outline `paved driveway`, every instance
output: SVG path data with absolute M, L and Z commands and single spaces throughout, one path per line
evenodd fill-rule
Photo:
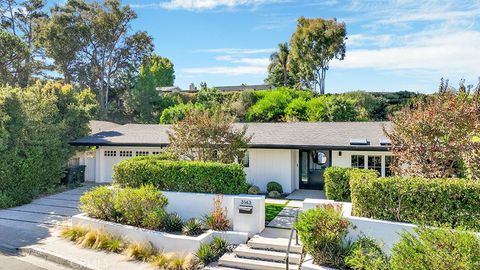
M 92 188 L 93 184 L 85 184 L 84 186 L 46 197 L 34 200 L 29 204 L 12 208 L 0 210 L 0 247 L 12 249 L 34 244 L 40 240 L 50 236 L 50 229 L 70 218 L 72 216 L 79 213 L 78 206 L 80 196 L 86 191 Z

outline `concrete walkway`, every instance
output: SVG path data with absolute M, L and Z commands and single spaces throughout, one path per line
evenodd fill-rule
M 302 189 L 298 189 L 300 190 L 296 190 L 287 196 L 286 199 L 291 200 L 300 200 L 302 201 L 307 198 L 316 199 L 326 199 L 325 192 L 322 190 L 316 190 Z
M 79 213 L 78 206 L 80 196 L 85 192 L 93 187 L 93 184 L 85 184 L 84 186 L 46 197 L 34 200 L 29 204 L 12 208 L 0 210 L 0 247 L 7 248 L 12 250 L 37 243 L 37 242 L 50 236 L 52 227 L 60 224 L 74 215 Z

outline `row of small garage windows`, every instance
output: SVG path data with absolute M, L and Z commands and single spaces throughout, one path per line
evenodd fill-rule
M 145 151 L 135 151 L 135 156 L 147 156 L 151 154 L 152 155 L 158 155 L 162 152 L 158 151 L 151 151 L 153 152 Z M 120 157 L 132 157 L 134 151 L 120 150 L 122 151 L 118 151 Z M 104 151 L 104 156 L 109 157 L 116 157 L 117 155 L 117 151 L 115 150 L 108 150 Z

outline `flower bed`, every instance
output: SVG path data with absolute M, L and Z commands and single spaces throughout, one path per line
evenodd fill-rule
M 219 231 L 209 230 L 202 234 L 197 236 L 189 236 L 144 229 L 136 227 L 102 220 L 88 217 L 84 214 L 80 214 L 72 217 L 72 226 L 83 226 L 104 231 L 113 235 L 124 238 L 128 241 L 141 243 L 145 242 L 149 242 L 157 249 L 166 252 L 191 253 L 195 252 L 199 248 L 201 244 L 211 242 L 214 237 L 220 237 L 231 244 L 237 244 L 246 243 L 248 239 L 248 233 L 243 232 L 225 231 Z

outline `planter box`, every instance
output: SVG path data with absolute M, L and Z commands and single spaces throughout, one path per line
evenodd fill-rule
M 130 242 L 135 242 L 140 243 L 145 242 L 149 242 L 157 249 L 165 252 L 186 253 L 195 253 L 202 243 L 210 242 L 214 237 L 218 236 L 224 239 L 231 244 L 242 244 L 247 242 L 248 238 L 248 233 L 244 232 L 222 231 L 216 231 L 210 230 L 198 236 L 188 236 L 150 230 L 122 224 L 105 221 L 88 217 L 84 214 L 80 214 L 72 217 L 72 226 L 85 226 L 94 229 L 99 229 L 116 236 L 121 237 Z

